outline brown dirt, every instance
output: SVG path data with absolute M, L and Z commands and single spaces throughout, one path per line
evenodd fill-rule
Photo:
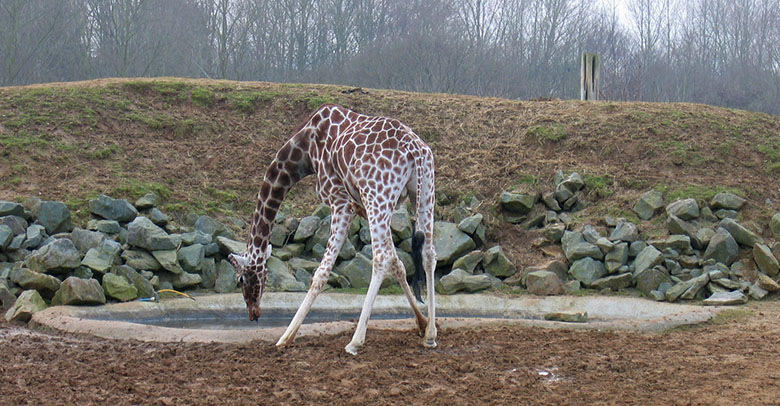
M 303 337 L 291 347 L 280 351 L 266 342 L 247 345 L 207 344 L 168 344 L 105 340 L 91 337 L 47 334 L 0 324 L 0 396 L 5 404 L 211 405 L 276 404 L 387 404 L 410 405 L 539 404 L 580 405 L 584 404 L 751 405 L 780 404 L 780 302 L 774 301 L 750 305 L 728 313 L 703 326 L 680 329 L 661 334 L 560 330 L 504 326 L 476 329 L 440 330 L 439 348 L 425 351 L 412 331 L 368 330 L 367 345 L 356 358 L 345 353 L 342 348 L 349 340 L 349 332 L 333 337 Z

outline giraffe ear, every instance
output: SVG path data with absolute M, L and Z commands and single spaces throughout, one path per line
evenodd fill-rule
M 237 270 L 243 269 L 248 264 L 248 260 L 245 256 L 238 254 L 230 254 L 229 259 L 234 268 Z

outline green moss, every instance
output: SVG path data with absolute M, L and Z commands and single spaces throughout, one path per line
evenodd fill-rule
M 585 173 L 583 176 L 586 187 L 589 191 L 589 193 L 598 197 L 599 198 L 604 198 L 614 195 L 614 190 L 613 188 L 615 183 L 612 177 L 608 175 L 597 175 Z
M 199 105 L 204 107 L 208 107 L 214 104 L 216 98 L 214 92 L 209 89 L 202 87 L 196 87 L 192 89 L 190 97 L 193 104 Z
M 4 147 L 22 149 L 33 146 L 46 146 L 51 143 L 40 136 L 31 135 L 24 132 L 21 132 L 14 135 L 6 136 L 0 136 L 0 142 Z
M 717 193 L 728 192 L 745 197 L 745 192 L 739 188 L 720 186 L 698 185 L 671 185 L 659 184 L 654 189 L 663 193 L 667 202 L 673 202 L 680 199 L 693 198 L 699 201 L 710 201 Z
M 302 99 L 310 110 L 315 110 L 319 107 L 325 104 L 334 104 L 336 103 L 335 99 L 334 99 L 329 96 L 316 94 L 318 95 L 309 95 L 302 97 Z
M 280 92 L 266 91 L 234 91 L 225 94 L 230 108 L 246 114 L 250 114 L 254 112 L 257 107 L 270 102 L 276 97 L 280 96 Z
M 128 198 L 135 199 L 139 198 L 144 195 L 151 192 L 157 194 L 160 198 L 165 199 L 171 196 L 172 192 L 167 186 L 161 183 L 152 181 L 143 181 L 132 178 L 124 178 L 119 185 L 115 187 L 112 193 L 116 196 L 124 196 Z
M 109 157 L 113 155 L 118 152 L 119 147 L 115 144 L 111 144 L 110 146 L 92 151 L 89 155 L 95 159 L 104 159 Z
M 549 142 L 555 143 L 568 138 L 569 134 L 561 124 L 552 124 L 550 125 L 541 125 L 529 127 L 525 134 L 531 138 L 542 144 Z

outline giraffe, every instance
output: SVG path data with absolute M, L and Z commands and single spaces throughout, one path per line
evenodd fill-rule
M 309 289 L 288 327 L 275 345 L 282 346 L 291 344 L 318 294 L 322 291 L 348 232 L 349 227 L 356 215 L 366 217 L 369 223 L 373 256 L 372 275 L 358 323 L 351 341 L 344 349 L 355 356 L 364 343 L 367 325 L 379 287 L 388 274 L 396 278 L 410 304 L 425 347 L 436 348 L 435 304 L 433 275 L 436 265 L 436 256 L 433 243 L 434 188 L 434 160 L 431 148 L 407 126 L 395 119 L 367 116 L 334 104 L 327 104 L 318 108 L 280 149 L 266 171 L 252 219 L 246 253 L 230 255 L 248 309 L 250 321 L 261 316 L 260 302 L 266 283 L 266 263 L 271 253 L 269 238 L 276 214 L 287 192 L 296 182 L 309 175 L 316 175 L 316 190 L 322 201 L 332 208 L 331 231 L 324 255 L 314 275 Z M 410 290 L 404 266 L 397 256 L 391 235 L 390 220 L 395 207 L 404 202 L 408 197 L 416 207 L 417 220 L 412 240 L 413 257 L 417 271 L 413 280 L 414 293 Z M 423 273 L 427 285 L 428 319 L 421 313 L 416 301 L 421 300 L 419 286 Z

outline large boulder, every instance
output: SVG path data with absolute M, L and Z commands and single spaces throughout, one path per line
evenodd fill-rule
M 138 214 L 137 210 L 129 201 L 122 199 L 114 199 L 102 194 L 96 198 L 89 201 L 89 208 L 91 213 L 107 220 L 115 220 L 121 223 L 125 223 L 133 220 Z
M 569 274 L 575 279 L 581 282 L 584 286 L 589 287 L 591 286 L 593 282 L 605 276 L 607 272 L 603 263 L 590 257 L 584 257 L 584 258 L 574 261 L 569 270 Z
M 25 236 L 26 236 L 25 240 L 21 248 L 30 249 L 34 249 L 38 247 L 43 243 L 46 236 L 45 227 L 37 224 L 33 224 L 27 227 Z
M 89 249 L 98 247 L 107 237 L 103 232 L 91 231 L 76 227 L 71 233 L 71 239 L 77 249 L 82 256 L 86 254 L 89 250 Z
M 452 294 L 464 290 L 468 292 L 474 292 L 487 289 L 492 286 L 492 279 L 488 274 L 472 275 L 461 269 L 455 269 L 448 274 L 441 277 L 439 286 L 441 291 L 440 293 L 447 294 Z
M 115 264 L 120 263 L 120 257 L 121 245 L 114 241 L 106 239 L 98 247 L 89 249 L 80 264 L 100 273 L 104 273 L 110 269 Z
M 47 307 L 45 302 L 38 292 L 34 290 L 28 290 L 23 292 L 17 299 L 13 306 L 6 312 L 5 317 L 8 322 L 13 321 L 28 322 L 34 313 L 43 310 Z
M 26 268 L 18 268 L 11 270 L 8 278 L 13 282 L 25 289 L 32 289 L 52 294 L 58 290 L 61 284 L 60 280 L 55 277 L 44 273 L 36 272 Z
M 724 218 L 719 224 L 722 228 L 726 229 L 739 244 L 751 247 L 758 243 L 764 243 L 763 239 L 755 233 L 730 218 Z
M 503 209 L 512 213 L 521 215 L 529 213 L 532 209 L 537 200 L 537 196 L 528 194 L 515 193 L 504 191 L 500 197 L 500 204 Z
M 670 283 L 672 282 L 668 272 L 659 267 L 655 267 L 651 268 L 647 268 L 638 273 L 633 273 L 633 281 L 636 285 L 636 288 L 646 296 L 650 296 L 652 291 L 657 290 L 662 283 Z
M 700 213 L 698 205 L 695 199 L 689 198 L 685 199 L 678 200 L 666 206 L 666 212 L 671 216 L 675 216 L 683 220 L 692 220 L 690 219 L 698 218 Z
M 152 193 L 148 193 L 135 201 L 134 205 L 137 209 L 141 210 L 150 209 L 157 206 L 159 203 L 159 198 L 156 194 Z
M 372 260 L 361 253 L 359 253 L 351 260 L 343 262 L 334 269 L 335 272 L 346 277 L 353 288 L 365 288 L 369 286 L 371 280 L 373 263 Z
M 770 223 L 770 230 L 773 236 L 776 240 L 780 240 L 780 213 L 777 213 L 771 218 Z
M 153 297 L 155 294 L 155 290 L 150 280 L 147 279 L 137 271 L 131 267 L 126 265 L 120 265 L 112 268 L 110 273 L 125 277 L 137 290 L 138 294 L 138 297 Z
M 526 286 L 529 293 L 541 296 L 564 294 L 563 285 L 559 277 L 555 273 L 547 271 L 541 270 L 531 272 L 526 275 Z
M 232 239 L 234 236 L 226 226 L 217 220 L 205 215 L 201 215 L 196 221 L 193 228 L 197 231 L 200 231 L 210 235 L 214 238 L 218 236 L 222 236 L 227 237 Z
M 613 291 L 618 291 L 618 290 L 627 288 L 632 285 L 633 277 L 631 273 L 623 273 L 625 274 L 613 275 L 604 277 L 596 280 L 591 283 L 591 288 L 595 289 L 600 290 L 608 288 Z
M 63 281 L 53 298 L 51 302 L 52 305 L 97 305 L 106 303 L 106 299 L 104 291 L 99 282 L 95 279 L 83 279 L 72 276 Z
M 20 216 L 20 217 L 24 216 L 24 208 L 21 204 L 13 202 L 0 200 L 0 217 L 9 216 Z
M 728 192 L 722 192 L 715 195 L 712 199 L 710 203 L 710 207 L 714 210 L 722 209 L 733 210 L 740 210 L 746 202 L 745 199 L 732 193 Z
M 232 239 L 221 236 L 217 236 L 216 240 L 222 254 L 224 255 L 228 255 L 232 253 L 242 254 L 247 251 L 247 242 L 236 241 Z
M 8 247 L 15 236 L 12 229 L 6 225 L 0 223 L 0 251 L 4 251 Z
M 398 240 L 404 240 L 412 237 L 413 233 L 412 224 L 409 214 L 405 208 L 405 207 L 394 211 L 391 217 L 390 224 L 391 230 Z M 474 229 L 476 229 L 475 225 Z
M 134 219 L 128 226 L 127 243 L 132 246 L 143 248 L 150 251 L 163 250 L 172 250 L 177 248 L 181 242 L 181 237 L 177 235 L 169 235 L 161 228 L 156 225 L 149 219 L 140 215 Z
M 460 256 L 473 250 L 477 246 L 471 237 L 459 230 L 456 224 L 447 222 L 436 222 L 434 225 L 434 246 L 438 260 L 438 265 L 448 265 L 453 263 Z
M 664 207 L 664 202 L 663 195 L 660 191 L 651 190 L 642 195 L 642 196 L 633 207 L 633 210 L 641 220 L 648 220 L 660 212 L 661 212 Z
M 623 242 L 614 245 L 612 249 L 606 254 L 604 259 L 605 265 L 606 270 L 610 273 L 616 272 L 619 268 L 627 263 L 629 255 L 629 247 L 627 243 Z
M 639 239 L 639 234 L 636 225 L 627 221 L 619 221 L 613 231 L 610 235 L 609 240 L 614 241 L 621 241 L 630 243 Z
M 34 271 L 44 273 L 60 273 L 77 268 L 81 265 L 81 261 L 80 254 L 71 240 L 66 238 L 59 238 L 35 251 L 27 258 L 28 266 Z
M 306 286 L 295 278 L 289 271 L 287 264 L 274 257 L 270 257 L 267 262 L 266 265 L 268 271 L 267 282 L 269 288 L 278 291 L 294 291 L 299 292 L 306 291 Z
M 497 277 L 507 277 L 513 275 L 517 270 L 514 264 L 507 257 L 500 246 L 495 246 L 486 251 L 483 256 L 483 267 L 486 272 Z
M 235 271 L 231 264 L 227 260 L 222 260 L 217 266 L 217 272 L 214 289 L 218 293 L 226 293 L 235 291 L 237 287 L 236 276 Z
M 735 290 L 736 291 L 722 292 L 718 292 L 714 293 L 709 297 L 703 301 L 704 305 L 712 306 L 716 306 L 739 305 L 747 303 L 748 299 L 741 291 Z
M 780 273 L 780 264 L 769 248 L 769 247 L 763 244 L 757 243 L 753 249 L 753 257 L 759 269 L 766 274 L 774 276 Z
M 161 250 L 157 251 L 153 251 L 152 254 L 154 258 L 160 265 L 164 269 L 174 274 L 180 274 L 184 272 L 178 261 L 177 251 L 173 250 Z
M 43 201 L 34 207 L 33 211 L 33 215 L 41 225 L 45 227 L 48 234 L 51 235 L 58 233 L 71 231 L 73 228 L 70 212 L 64 203 L 53 201 Z
M 460 257 L 454 261 L 452 268 L 455 269 L 462 269 L 466 271 L 471 274 L 474 274 L 474 271 L 479 264 L 483 261 L 483 253 L 477 250 L 465 255 Z
M 727 230 L 723 228 L 719 228 L 708 245 L 703 258 L 704 260 L 713 259 L 719 262 L 727 265 L 731 265 L 737 257 L 739 253 L 739 248 L 737 242 Z
M 603 259 L 603 254 L 600 248 L 594 244 L 587 242 L 583 237 L 582 233 L 574 231 L 566 231 L 562 238 L 562 248 L 566 257 L 570 261 L 574 261 L 588 257 L 599 260 Z
M 109 273 L 103 276 L 102 285 L 105 295 L 121 301 L 127 301 L 135 299 L 138 297 L 138 290 L 125 276 Z
M 136 270 L 144 270 L 155 271 L 161 269 L 160 263 L 155 259 L 153 255 L 145 251 L 139 250 L 128 250 L 130 249 L 122 251 L 121 257 L 124 261 L 126 265 L 131 267 Z
M 662 264 L 664 259 L 662 253 L 652 246 L 647 246 L 638 254 L 634 261 L 634 275 L 636 276 L 645 270 L 653 268 L 654 266 Z
M 200 271 L 202 264 L 205 259 L 205 246 L 197 243 L 189 246 L 180 248 L 177 253 L 178 262 L 183 269 L 188 272 L 193 272 Z

